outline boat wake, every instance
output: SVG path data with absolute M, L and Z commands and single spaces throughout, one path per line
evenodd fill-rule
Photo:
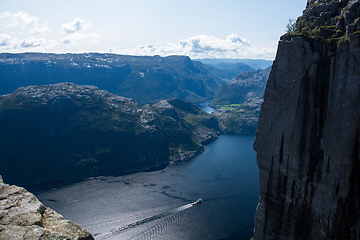
M 200 197 L 198 200 L 192 203 L 188 204 L 172 209 L 163 212 L 150 217 L 145 218 L 123 226 L 119 228 L 111 230 L 105 233 L 94 234 L 94 237 L 99 240 L 103 239 L 107 239 L 115 237 L 119 237 L 120 234 L 123 239 L 152 239 L 159 235 L 169 227 L 173 223 L 177 220 L 179 220 L 181 216 L 187 212 L 192 208 L 202 203 L 202 199 Z M 134 229 L 139 229 L 139 231 L 134 231 L 133 233 L 127 234 L 126 233 Z

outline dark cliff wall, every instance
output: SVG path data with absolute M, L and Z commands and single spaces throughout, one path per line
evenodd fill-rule
M 255 218 L 255 239 L 359 239 L 360 233 L 360 194 L 360 144 L 360 33 L 351 25 L 356 25 L 360 12 L 359 1 L 309 1 L 303 17 L 298 20 L 306 19 L 314 27 L 311 31 L 321 34 L 317 36 L 297 33 L 285 36 L 280 40 L 276 59 L 272 68 L 265 92 L 263 105 L 261 110 L 254 148 L 257 152 L 257 159 L 260 176 L 260 199 Z M 335 34 L 331 36 L 322 34 L 318 26 L 324 14 L 331 17 L 329 22 L 336 24 L 338 20 L 347 19 L 346 33 L 335 28 Z M 353 14 L 352 21 L 345 16 Z M 309 13 L 315 14 L 310 22 Z

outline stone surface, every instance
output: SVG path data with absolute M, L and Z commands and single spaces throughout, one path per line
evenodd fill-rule
M 24 188 L 13 185 L 11 186 L 2 182 L 0 185 L 0 240 L 18 240 L 35 240 L 39 239 L 44 240 L 46 239 L 89 240 L 93 239 L 92 235 L 87 231 L 77 224 L 64 218 L 53 210 L 44 206 L 35 196 L 24 189 Z
M 359 239 L 360 191 L 360 73 L 360 33 L 348 33 L 349 41 L 337 43 L 299 35 L 284 36 L 279 43 L 277 55 L 266 87 L 263 104 L 261 110 L 254 148 L 257 152 L 257 160 L 259 168 L 260 192 L 260 199 L 255 218 L 255 239 Z M 321 1 L 311 1 L 312 5 Z

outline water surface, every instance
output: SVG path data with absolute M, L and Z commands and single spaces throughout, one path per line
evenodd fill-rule
M 207 150 L 192 160 L 173 164 L 164 169 L 152 172 L 143 172 L 121 176 L 98 177 L 76 182 L 65 182 L 58 184 L 42 186 L 32 190 L 45 206 L 53 208 L 67 219 L 71 219 L 83 226 L 93 234 L 96 239 L 168 239 L 242 239 L 247 240 L 252 237 L 255 209 L 258 202 L 258 171 L 255 159 L 255 152 L 251 149 L 255 135 L 221 135 L 217 140 L 207 146 Z M 204 203 L 185 208 L 198 198 L 202 198 Z M 141 223 L 146 218 L 152 220 Z M 127 226 L 132 226 L 121 232 Z
M 204 111 L 205 111 L 210 114 L 213 112 L 217 112 L 217 110 L 213 108 L 209 107 L 210 102 L 203 102 L 199 104 L 199 107 Z

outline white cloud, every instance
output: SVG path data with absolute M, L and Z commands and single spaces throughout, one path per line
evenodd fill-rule
M 182 39 L 176 44 L 170 43 L 165 46 L 154 47 L 153 45 L 149 45 L 145 46 L 141 45 L 131 49 L 123 49 L 122 47 L 118 47 L 108 50 L 113 53 L 132 55 L 159 55 L 163 56 L 176 55 L 186 55 L 192 58 L 251 58 L 274 59 L 276 50 L 275 48 L 258 48 L 252 47 L 250 42 L 246 39 L 242 38 L 237 35 L 233 34 L 224 39 L 220 39 L 212 36 L 202 35 L 194 36 L 188 39 Z
M 46 39 L 36 38 L 32 38 L 28 39 L 23 39 L 20 44 L 21 47 L 24 48 L 34 48 L 42 46 L 45 46 L 47 44 L 47 40 Z
M 86 44 L 97 44 L 99 43 L 98 39 L 102 36 L 101 35 L 92 33 L 80 33 L 76 32 L 76 33 L 69 35 L 62 39 L 61 42 L 68 45 L 70 44 L 74 45 L 80 43 L 83 45 Z
M 72 34 L 77 32 L 83 30 L 87 29 L 91 27 L 91 25 L 90 23 L 86 23 L 84 20 L 77 18 L 75 20 L 70 23 L 64 24 L 62 24 L 61 28 L 64 33 L 68 34 Z
M 30 15 L 29 13 L 23 12 L 14 13 L 14 14 L 7 12 L 3 12 L 1 13 L 0 14 L 0 22 L 1 27 L 8 28 L 16 28 L 20 27 L 22 31 L 22 33 L 24 33 L 32 35 L 41 35 L 52 32 L 51 31 L 51 29 L 45 24 L 40 24 L 38 18 Z
M 12 40 L 12 36 L 7 34 L 0 34 L 0 47 L 6 47 L 10 45 L 11 45 Z
M 50 40 L 50 41 L 44 38 L 40 38 L 34 37 L 20 39 L 18 38 L 13 34 L 12 35 L 6 34 L 0 34 L 0 52 L 21 52 L 25 50 L 26 48 L 26 51 L 44 51 L 49 48 L 58 46 L 58 41 L 54 40 Z

